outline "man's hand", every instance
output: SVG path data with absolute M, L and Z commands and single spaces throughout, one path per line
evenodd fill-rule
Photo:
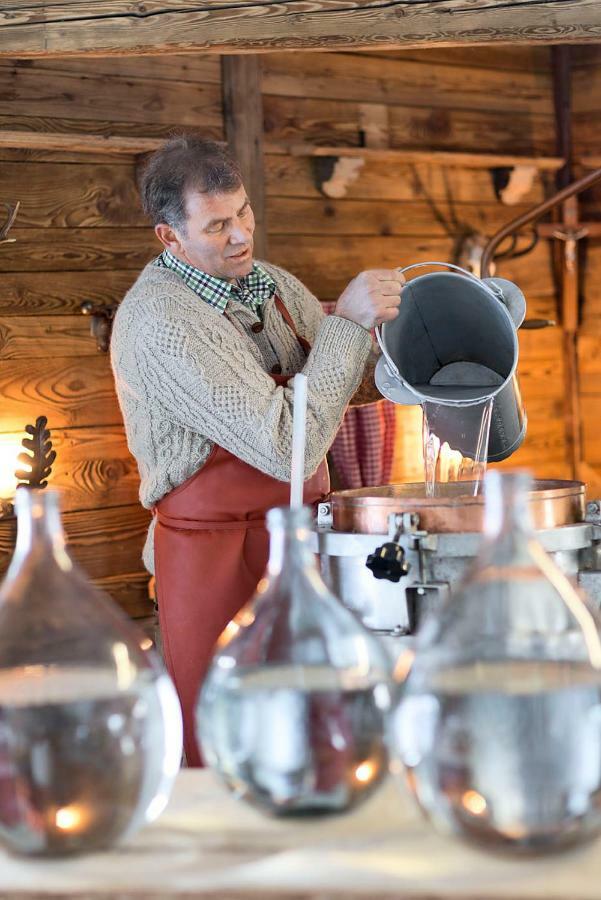
M 362 271 L 348 285 L 338 300 L 334 311 L 335 315 L 351 320 L 368 330 L 381 323 L 393 320 L 398 315 L 401 288 L 405 283 L 405 278 L 398 270 L 382 269 Z

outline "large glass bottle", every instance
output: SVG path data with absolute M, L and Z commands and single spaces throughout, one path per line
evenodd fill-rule
M 179 766 L 182 746 L 181 713 L 173 685 L 157 658 L 141 649 L 145 637 L 107 597 L 94 588 L 66 554 L 56 492 L 22 489 L 17 492 L 18 533 L 15 552 L 0 592 L 0 841 L 13 852 L 51 856 L 90 851 L 109 845 L 162 812 Z
M 416 640 L 415 655 L 392 720 L 391 739 L 419 804 L 438 828 L 483 845 L 520 854 L 549 852 L 588 839 L 601 830 L 601 645 L 599 616 L 539 545 L 529 522 L 528 497 L 531 481 L 527 475 L 490 472 L 485 479 L 485 532 L 480 554 L 471 572 L 438 614 L 427 616 Z
M 275 815 L 298 815 L 340 812 L 355 806 L 372 792 L 387 773 L 388 756 L 384 738 L 385 720 L 390 700 L 390 667 L 388 654 L 377 637 L 366 630 L 356 617 L 328 591 L 318 572 L 314 555 L 309 546 L 311 522 L 309 509 L 276 508 L 269 511 L 270 553 L 267 574 L 259 584 L 255 597 L 223 632 L 200 696 L 197 714 L 199 740 L 207 762 L 218 772 L 230 789 L 240 797 Z

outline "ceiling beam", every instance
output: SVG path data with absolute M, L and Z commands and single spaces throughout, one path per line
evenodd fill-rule
M 601 6 L 597 0 L 310 0 L 287 0 L 281 3 L 258 0 L 128 0 L 91 0 L 40 2 L 36 0 L 16 0 L 0 7 L 0 57 L 36 58 L 43 57 L 129 55 L 195 52 L 237 53 L 308 49 L 381 49 L 509 43 L 580 43 L 601 41 Z

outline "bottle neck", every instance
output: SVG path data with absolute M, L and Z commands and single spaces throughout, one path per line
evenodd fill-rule
M 292 510 L 285 508 L 271 509 L 268 515 L 268 525 L 270 536 L 270 546 L 268 566 L 268 573 L 271 578 L 277 578 L 283 571 L 315 569 L 316 565 L 314 553 L 309 545 L 311 520 L 308 509 Z
M 534 533 L 529 505 L 529 495 L 532 484 L 530 477 L 522 473 L 503 474 L 493 470 L 486 475 L 485 490 L 484 538 L 487 543 L 494 543 L 497 548 L 500 544 L 510 547 L 524 546 Z
M 62 570 L 71 569 L 71 563 L 65 551 L 65 538 L 61 523 L 58 496 L 57 492 L 22 488 L 17 491 L 15 506 L 17 513 L 17 537 L 13 563 L 17 564 L 31 554 L 51 556 Z

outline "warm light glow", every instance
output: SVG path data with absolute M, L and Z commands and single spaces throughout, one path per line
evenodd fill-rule
M 119 690 L 127 690 L 136 678 L 137 671 L 135 666 L 131 659 L 128 648 L 123 642 L 115 642 L 112 646 L 113 655 L 116 665 L 117 682 Z
M 374 778 L 378 770 L 375 764 L 370 760 L 365 760 L 357 766 L 354 773 L 356 780 L 362 783 L 368 783 Z
M 217 648 L 221 649 L 228 645 L 237 635 L 243 627 L 247 627 L 254 622 L 255 617 L 250 606 L 247 605 L 236 615 L 234 619 L 230 620 L 221 633 L 216 644 Z
M 150 649 L 153 645 L 153 643 L 151 639 L 147 637 L 143 639 L 142 640 L 140 644 L 141 649 L 145 651 Z
M 468 790 L 462 795 L 461 802 L 465 809 L 473 815 L 480 816 L 486 812 L 487 806 L 485 798 L 475 790 Z
M 81 807 L 74 805 L 60 808 L 56 811 L 55 818 L 56 827 L 64 831 L 75 831 L 82 825 L 83 817 Z
M 413 650 L 407 649 L 398 658 L 393 671 L 393 677 L 396 682 L 400 683 L 404 682 L 408 675 L 412 666 L 415 657 L 415 653 Z
M 17 468 L 27 470 L 31 468 L 30 466 L 22 465 L 18 460 L 19 453 L 24 452 L 21 442 L 22 435 L 18 434 L 0 434 L 0 499 L 8 500 L 12 500 L 15 494 L 17 481 L 15 477 L 15 472 Z

